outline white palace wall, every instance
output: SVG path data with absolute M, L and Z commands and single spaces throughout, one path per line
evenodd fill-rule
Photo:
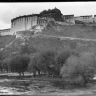
M 19 17 L 15 19 L 12 21 L 11 22 L 11 30 L 12 32 L 23 31 L 31 29 L 32 26 L 37 25 L 37 16 L 23 16 Z
M 49 21 L 55 21 L 56 22 L 53 18 L 45 17 L 39 17 L 39 15 L 35 14 L 31 15 L 26 15 L 17 17 L 12 19 L 11 22 L 11 28 L 2 30 L 0 30 L 0 34 L 3 35 L 13 35 L 14 34 L 15 36 L 17 31 L 21 31 L 32 30 L 32 28 L 38 31 L 39 30 L 43 29 L 47 25 Z M 75 24 L 75 20 L 77 20 L 82 21 L 86 23 L 91 23 L 89 22 L 94 23 L 96 23 L 96 16 L 95 14 L 93 18 L 92 15 L 88 15 L 82 16 L 74 17 L 74 15 L 63 15 L 63 17 L 66 22 L 64 22 L 64 25 L 63 22 L 61 22 L 64 26 L 65 25 L 68 23 L 69 25 L 70 23 Z

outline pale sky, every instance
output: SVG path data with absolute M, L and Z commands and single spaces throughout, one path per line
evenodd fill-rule
M 0 29 L 10 28 L 11 26 L 11 19 L 18 16 L 23 15 L 25 15 L 30 14 L 35 13 L 33 14 L 38 13 L 44 10 L 56 8 L 60 9 L 62 14 L 67 15 L 74 14 L 75 16 L 86 15 L 96 15 L 96 2 L 42 2 L 34 3 L 36 2 L 32 3 L 34 2 L 30 3 L 32 2 L 26 3 L 28 2 L 21 2 L 23 3 L 17 2 L 19 3 L 0 3 Z

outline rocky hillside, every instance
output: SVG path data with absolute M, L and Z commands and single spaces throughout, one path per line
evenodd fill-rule
M 60 52 L 58 51 L 69 50 L 74 50 L 78 52 L 87 51 L 96 52 L 96 41 L 89 40 L 89 41 L 85 39 L 86 40 L 79 39 L 65 38 L 65 37 L 62 39 L 57 37 L 45 35 L 36 35 L 38 36 L 30 37 L 27 41 L 27 43 L 30 49 L 32 49 L 32 48 L 36 50 L 36 52 L 49 50 L 57 51 Z M 23 39 L 17 38 L 12 43 L 11 45 L 7 47 L 3 50 L 5 54 L 9 56 L 11 54 L 17 53 L 19 52 L 21 47 L 24 43 L 25 41 Z
M 59 36 L 71 37 L 78 38 L 92 39 L 96 39 L 96 25 L 92 26 L 91 24 L 89 25 L 80 24 L 78 25 L 79 24 L 75 25 L 67 25 L 53 24 L 55 25 L 50 24 L 46 26 L 48 27 L 44 30 L 43 30 L 42 34 Z
M 23 43 L 24 44 L 26 40 L 28 45 L 31 49 L 34 48 L 38 53 L 38 51 L 51 50 L 57 51 L 68 50 L 74 50 L 78 52 L 85 51 L 91 51 L 95 52 L 96 48 L 96 28 L 95 26 L 85 25 L 71 25 L 67 26 L 69 25 L 64 26 L 66 25 L 62 25 L 55 23 L 50 22 L 52 23 L 48 24 L 46 28 L 41 32 L 37 34 L 35 34 L 27 35 L 27 38 L 23 39 L 25 38 L 15 38 L 14 40 L 10 38 L 9 39 L 10 43 L 7 43 L 8 42 L 4 40 L 6 39 L 2 39 L 5 41 L 2 45 L 6 45 L 7 44 L 7 46 L 4 50 L 3 49 L 4 53 L 9 54 L 15 53 L 17 52 L 18 53 Z M 28 37 L 29 35 L 29 39 Z
M 0 36 L 0 48 L 4 48 L 11 42 L 15 39 L 15 36 L 9 35 L 5 35 L 7 36 Z

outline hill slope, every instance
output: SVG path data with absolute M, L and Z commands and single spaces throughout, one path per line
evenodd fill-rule
M 79 25 L 64 25 L 54 24 L 56 25 L 49 24 L 45 30 L 43 30 L 42 34 L 50 35 L 61 36 L 69 37 L 80 38 L 84 38 L 87 39 L 85 38 L 90 39 L 96 39 L 96 26 L 86 25 L 81 24 Z
M 95 52 L 96 48 L 96 28 L 95 26 L 83 25 L 71 25 L 67 26 L 66 24 L 66 26 L 57 24 L 49 24 L 43 31 L 36 35 L 33 35 L 29 37 L 29 40 L 27 37 L 27 42 L 29 47 L 30 45 L 30 48 L 35 48 L 38 53 L 38 51 L 51 50 L 57 51 L 68 50 L 74 50 L 79 52 L 86 51 L 91 51 Z M 11 40 L 11 44 L 8 44 L 11 46 L 6 47 L 4 50 L 4 51 L 7 55 L 7 53 L 9 54 L 18 52 L 16 53 L 18 53 L 22 44 L 22 43 L 26 42 L 21 38 L 21 39 L 19 38 L 17 38 L 13 40 L 13 43 L 11 38 L 9 41 Z M 4 43 L 5 45 L 7 44 L 5 43 Z M 70 38 L 67 38 L 68 37 Z
M 52 50 L 57 52 L 65 50 L 71 50 L 75 51 L 74 50 L 78 52 L 87 51 L 95 52 L 96 54 L 96 41 L 90 41 L 92 40 L 88 41 L 84 40 L 72 39 L 66 38 L 63 40 L 62 40 L 59 38 L 54 37 L 50 37 L 43 35 L 45 36 L 41 35 L 39 35 L 35 37 L 30 37 L 27 41 L 29 47 L 30 45 L 30 48 L 32 48 L 36 49 L 36 52 L 44 51 L 49 50 L 53 51 Z M 13 53 L 18 53 L 20 50 L 20 48 L 22 44 L 23 43 L 25 42 L 21 39 L 16 38 L 14 41 L 9 47 L 5 48 L 4 53 L 8 55 L 8 56 Z
M 15 39 L 15 36 L 9 35 L 5 35 L 7 36 L 0 36 L 0 48 L 4 48 L 4 47 Z

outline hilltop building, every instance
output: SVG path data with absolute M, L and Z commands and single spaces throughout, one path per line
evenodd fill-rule
M 53 21 L 56 23 L 60 24 L 61 25 L 67 25 L 82 24 L 89 24 L 93 25 L 91 24 L 96 24 L 96 15 L 94 15 L 94 17 L 91 15 L 80 16 L 74 17 L 74 14 L 68 15 L 63 15 L 59 9 L 55 8 L 53 9 L 45 10 L 43 11 L 39 14 L 35 14 L 27 15 L 19 16 L 15 18 L 11 19 L 11 28 L 2 30 L 0 30 L 0 34 L 3 36 L 8 35 L 13 35 L 13 34 L 17 36 L 17 35 L 20 36 L 20 32 L 24 31 L 26 32 L 30 32 L 28 33 L 32 32 L 36 33 L 40 32 L 47 26 L 48 22 Z M 28 36 L 30 35 L 28 34 L 27 34 Z
M 71 15 L 64 15 L 62 16 L 64 21 L 65 22 L 71 24 L 75 24 L 74 15 L 73 14 Z
M 96 15 L 94 15 L 94 23 L 96 23 Z
M 25 31 L 31 29 L 31 27 L 37 25 L 37 19 L 38 19 L 37 15 L 23 15 L 25 16 L 20 16 L 12 19 L 11 22 L 11 31 L 16 33 L 18 31 Z
M 40 17 L 39 14 L 34 14 L 30 15 L 26 15 L 17 17 L 11 20 L 11 31 L 15 33 L 19 31 L 28 31 L 26 30 L 35 31 L 33 30 L 41 31 L 41 29 L 45 28 L 48 22 L 50 21 L 54 21 L 54 19 L 52 18 L 44 17 Z
M 11 33 L 11 28 L 7 29 L 4 29 L 0 30 L 0 35 L 3 36 L 9 35 L 13 35 L 12 31 Z
M 92 15 L 86 15 L 84 16 L 79 16 L 75 17 L 75 21 L 81 21 L 83 23 L 93 23 L 94 21 L 94 17 L 93 19 Z

